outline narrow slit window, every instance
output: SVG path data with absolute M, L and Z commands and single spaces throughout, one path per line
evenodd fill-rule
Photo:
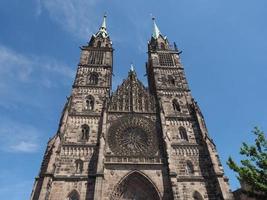
M 186 130 L 184 127 L 180 127 L 179 130 L 179 135 L 181 140 L 188 141 L 188 138 Z
M 76 169 L 76 173 L 82 173 L 83 171 L 83 161 L 80 159 L 79 159 L 75 161 Z
M 187 175 L 193 175 L 194 173 L 194 169 L 193 165 L 191 161 L 187 161 L 186 164 L 186 171 Z

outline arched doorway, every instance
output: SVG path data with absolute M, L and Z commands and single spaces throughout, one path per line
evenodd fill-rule
M 135 171 L 125 176 L 115 187 L 110 199 L 113 200 L 161 200 L 161 198 L 157 189 L 155 185 L 144 175 L 140 172 Z

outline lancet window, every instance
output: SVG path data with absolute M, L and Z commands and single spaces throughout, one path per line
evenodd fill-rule
M 97 43 L 97 47 L 101 47 L 101 41 L 98 41 Z
M 165 45 L 162 41 L 160 44 L 161 49 L 164 50 L 165 50 Z
M 175 80 L 173 76 L 169 75 L 168 77 L 168 81 L 170 85 L 174 86 L 175 84 Z
M 177 100 L 175 98 L 172 102 L 174 112 L 175 111 L 181 112 L 179 111 L 181 111 L 180 106 Z
M 194 173 L 194 169 L 193 165 L 191 161 L 187 161 L 186 164 L 186 173 L 189 175 L 193 175 Z
M 81 133 L 81 140 L 88 140 L 89 138 L 89 132 L 90 130 L 88 125 L 84 124 L 80 127 L 82 128 Z
M 93 110 L 94 108 L 94 100 L 93 96 L 88 96 L 85 101 L 85 109 L 88 110 Z
M 188 141 L 188 138 L 186 130 L 184 127 L 179 127 L 179 135 L 181 140 Z
M 75 161 L 76 173 L 82 173 L 83 169 L 83 161 L 80 159 L 79 159 Z

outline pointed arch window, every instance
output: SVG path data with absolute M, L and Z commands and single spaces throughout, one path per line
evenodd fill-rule
M 169 84 L 174 86 L 175 84 L 175 80 L 173 76 L 169 75 L 168 76 L 168 80 Z
M 194 173 L 194 167 L 191 161 L 187 161 L 186 164 L 186 171 L 187 175 L 193 175 Z
M 81 126 L 82 131 L 81 129 L 81 140 L 88 140 L 89 138 L 89 133 L 90 129 L 88 125 L 84 124 Z
M 75 161 L 76 171 L 76 173 L 82 173 L 83 169 L 83 161 L 80 159 L 79 159 Z
M 176 111 L 180 112 L 181 111 L 180 106 L 177 100 L 175 98 L 172 102 L 173 110 Z
M 78 192 L 75 190 L 74 190 L 69 194 L 67 199 L 70 200 L 79 200 L 80 199 L 79 196 Z
M 101 41 L 99 41 L 98 40 L 97 45 L 98 48 L 101 47 Z
M 142 174 L 136 171 L 129 174 L 125 177 L 115 186 L 110 199 L 118 199 L 117 197 L 123 197 L 119 199 L 129 199 L 148 200 L 146 199 L 153 200 L 158 200 L 162 199 L 159 194 L 158 190 L 152 181 Z
M 188 141 L 188 138 L 186 130 L 184 127 L 179 127 L 179 135 L 181 140 Z
M 165 45 L 162 41 L 160 44 L 160 48 L 163 50 L 165 50 Z
M 98 83 L 99 76 L 98 73 L 94 72 L 92 73 L 90 73 L 89 76 L 88 80 L 88 84 L 93 85 L 97 85 Z
M 85 101 L 85 109 L 88 110 L 93 110 L 94 108 L 94 100 L 93 96 L 88 96 Z
M 198 192 L 196 190 L 193 194 L 193 199 L 196 200 L 203 200 L 203 198 L 201 194 Z

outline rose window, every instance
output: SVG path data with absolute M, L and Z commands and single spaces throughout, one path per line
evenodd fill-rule
M 150 156 L 155 154 L 156 150 L 155 146 L 156 140 L 155 133 L 156 135 L 155 127 L 150 120 L 142 117 L 124 117 L 112 124 L 109 130 L 108 139 L 109 145 L 113 153 L 117 155 L 126 156 Z

